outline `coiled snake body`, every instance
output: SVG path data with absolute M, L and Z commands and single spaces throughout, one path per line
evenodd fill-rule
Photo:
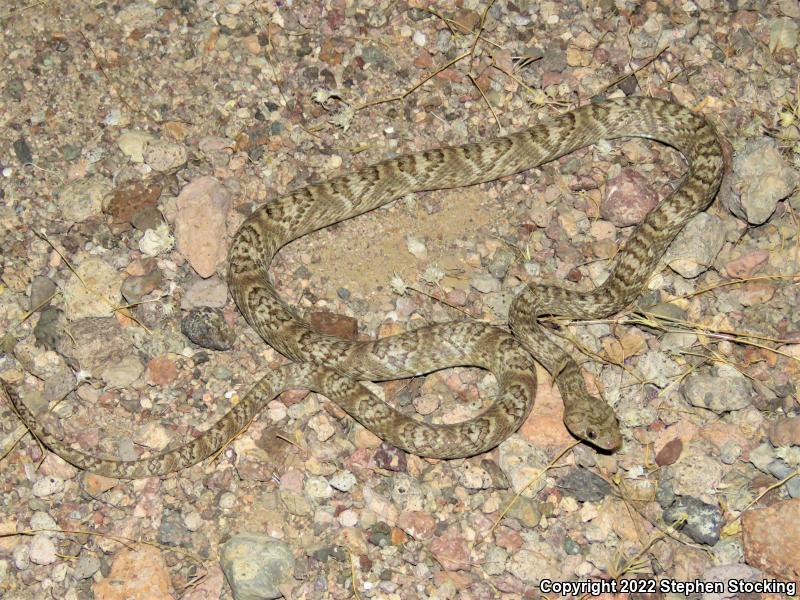
M 24 403 L 11 396 L 19 415 L 40 441 L 65 460 L 85 470 L 122 478 L 158 475 L 185 468 L 208 457 L 245 426 L 264 404 L 288 388 L 307 388 L 323 393 L 372 431 L 390 443 L 417 455 L 446 458 L 472 456 L 493 448 L 519 427 L 532 409 L 536 383 L 532 360 L 540 362 L 554 377 L 565 404 L 565 424 L 574 435 L 604 449 L 614 450 L 622 441 L 613 409 L 587 392 L 577 364 L 541 330 L 536 319 L 544 314 L 577 318 L 601 318 L 625 308 L 639 294 L 670 242 L 690 218 L 707 207 L 721 184 L 723 161 L 716 133 L 703 118 L 675 104 L 650 98 L 627 98 L 584 106 L 526 131 L 477 143 L 436 149 L 393 158 L 325 182 L 313 184 L 269 202 L 251 215 L 240 228 L 230 248 L 228 280 L 231 293 L 245 318 L 271 346 L 293 361 L 267 375 L 227 414 L 197 438 L 177 448 L 134 461 L 119 461 L 92 456 L 74 449 L 44 429 Z M 487 324 L 467 322 L 442 323 L 374 341 L 350 341 L 319 333 L 276 293 L 267 270 L 281 246 L 308 233 L 374 209 L 411 192 L 467 186 L 527 170 L 597 141 L 632 136 L 655 139 L 679 150 L 690 165 L 681 185 L 639 224 L 615 258 L 608 280 L 591 292 L 578 292 L 555 286 L 530 285 L 514 299 L 508 319 L 512 333 Z M 433 425 L 413 420 L 373 396 L 358 380 L 378 381 L 408 377 L 459 364 L 489 368 L 496 376 L 500 392 L 492 404 L 475 418 L 457 424 Z

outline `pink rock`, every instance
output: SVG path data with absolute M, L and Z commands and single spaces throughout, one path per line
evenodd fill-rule
M 425 512 L 418 511 L 402 512 L 398 519 L 398 526 L 408 534 L 416 539 L 421 540 L 430 538 L 434 531 L 436 523 L 433 517 Z
M 470 567 L 470 554 L 467 542 L 460 533 L 457 528 L 451 527 L 445 531 L 442 535 L 434 539 L 429 545 L 429 549 L 437 560 L 445 570 L 453 571 L 458 570 L 468 570 Z
M 299 470 L 290 468 L 281 477 L 280 489 L 285 490 L 289 490 L 298 493 L 303 493 L 303 485 L 304 479 L 303 475 Z
M 522 546 L 524 541 L 519 533 L 509 528 L 501 527 L 496 530 L 495 538 L 495 542 L 498 546 L 507 550 L 510 552 L 515 552 Z
M 171 600 L 175 597 L 171 592 L 170 576 L 163 557 L 159 550 L 153 547 L 141 545 L 135 548 L 125 549 L 118 552 L 113 561 L 109 575 L 93 586 L 95 597 L 107 600 Z
M 800 580 L 800 497 L 786 501 L 777 503 L 765 509 L 746 511 L 742 517 L 743 543 L 746 563 L 788 581 Z
M 728 262 L 725 267 L 726 273 L 733 278 L 745 278 L 750 277 L 757 268 L 768 260 L 769 256 L 769 252 L 764 249 L 758 249 Z
M 148 364 L 147 369 L 147 383 L 151 385 L 160 386 L 168 385 L 174 381 L 177 377 L 177 368 L 175 362 L 166 356 L 162 356 L 151 359 Z
M 626 168 L 617 176 L 607 182 L 604 197 L 601 204 L 600 213 L 603 218 L 621 227 L 637 224 L 658 204 L 658 197 L 647 178 L 630 168 Z
M 768 432 L 769 438 L 774 446 L 800 445 L 800 417 L 792 417 L 788 418 L 782 418 L 771 423 Z
M 536 365 L 538 384 L 534 406 L 530 414 L 519 430 L 524 439 L 539 447 L 562 447 L 571 443 L 574 439 L 569 433 L 563 423 L 563 403 L 559 391 L 545 370 Z
M 231 206 L 230 193 L 214 177 L 204 176 L 185 186 L 177 198 L 177 210 L 175 222 L 175 233 L 178 251 L 185 256 L 195 271 L 202 277 L 206 278 L 214 274 L 217 266 L 224 261 L 227 252 L 226 235 L 226 219 Z

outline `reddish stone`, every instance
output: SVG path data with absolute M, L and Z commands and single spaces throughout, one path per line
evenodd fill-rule
M 754 272 L 769 259 L 769 251 L 762 249 L 757 249 L 728 262 L 725 267 L 726 273 L 733 278 L 744 278 L 751 277 Z
M 120 185 L 114 191 L 106 212 L 112 216 L 113 223 L 129 223 L 134 215 L 146 206 L 157 206 L 162 189 L 162 185 L 158 182 L 147 182 L 140 180 L 135 180 Z
M 674 438 L 666 444 L 664 446 L 657 454 L 655 458 L 656 463 L 660 466 L 665 466 L 673 464 L 677 461 L 681 454 L 683 449 L 683 441 L 679 438 Z
M 171 587 L 170 576 L 163 557 L 160 551 L 154 547 L 141 545 L 136 548 L 124 549 L 116 554 L 109 575 L 93 586 L 95 597 L 107 600 L 170 600 L 174 598 Z
M 503 527 L 496 530 L 495 537 L 495 543 L 499 546 L 510 552 L 516 552 L 523 544 L 523 539 L 519 533 L 511 529 Z
M 174 381 L 177 377 L 177 367 L 174 361 L 166 356 L 162 356 L 151 359 L 148 364 L 147 369 L 147 383 L 151 385 L 162 386 L 168 385 Z
M 428 545 L 431 552 L 443 568 L 448 571 L 463 570 L 468 570 L 470 567 L 470 551 L 466 540 L 460 533 L 457 528 L 451 527 L 440 536 L 436 538 Z
M 800 579 L 800 498 L 790 499 L 763 509 L 746 511 L 742 517 L 743 542 L 746 564 L 772 574 L 784 580 L 793 581 Z
M 605 195 L 601 203 L 600 212 L 603 218 L 621 227 L 637 224 L 658 204 L 658 196 L 646 177 L 631 169 L 626 168 L 617 176 L 609 180 L 606 185 Z
M 398 526 L 408 534 L 418 540 L 422 540 L 430 538 L 433 534 L 436 525 L 436 521 L 430 514 L 419 511 L 410 511 L 401 513 L 398 519 Z

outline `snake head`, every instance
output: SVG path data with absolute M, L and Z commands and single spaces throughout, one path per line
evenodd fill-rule
M 602 450 L 613 451 L 620 447 L 622 439 L 617 418 L 612 408 L 604 402 L 587 394 L 584 402 L 576 402 L 577 406 L 569 406 L 565 408 L 564 421 L 567 428 L 573 435 Z

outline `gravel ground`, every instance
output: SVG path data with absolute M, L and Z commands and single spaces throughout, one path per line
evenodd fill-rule
M 581 597 L 586 588 L 547 588 L 546 582 L 596 583 L 644 598 L 780 598 L 780 582 L 800 581 L 800 410 L 796 383 L 800 374 L 800 171 L 800 5 L 797 0 L 530 2 L 525 1 L 179 0 L 76 2 L 4 0 L 0 6 L 0 249 L 0 380 L 43 414 L 50 428 L 86 451 L 129 459 L 189 439 L 227 411 L 258 377 L 286 361 L 247 327 L 224 285 L 225 254 L 232 234 L 254 207 L 281 193 L 393 155 L 512 132 L 594 99 L 632 95 L 672 99 L 704 115 L 723 136 L 727 175 L 714 205 L 692 221 L 675 241 L 635 307 L 604 321 L 561 324 L 557 332 L 584 369 L 588 384 L 617 409 L 625 445 L 612 455 L 576 445 L 561 424 L 560 398 L 542 369 L 535 411 L 517 434 L 486 455 L 451 461 L 422 460 L 384 444 L 323 397 L 301 391 L 282 394 L 214 459 L 165 478 L 119 481 L 80 471 L 38 446 L 4 399 L 0 405 L 0 597 L 69 599 L 354 598 L 404 599 Z M 530 172 L 472 188 L 419 194 L 295 241 L 282 251 L 271 269 L 280 290 L 323 330 L 366 340 L 433 322 L 469 318 L 504 324 L 510 299 L 528 281 L 558 281 L 589 290 L 606 277 L 611 259 L 632 228 L 677 183 L 685 166 L 677 153 L 659 144 L 629 139 L 583 149 Z M 374 390 L 419 419 L 451 423 L 477 413 L 495 390 L 492 374 L 462 367 L 411 380 L 374 385 Z

